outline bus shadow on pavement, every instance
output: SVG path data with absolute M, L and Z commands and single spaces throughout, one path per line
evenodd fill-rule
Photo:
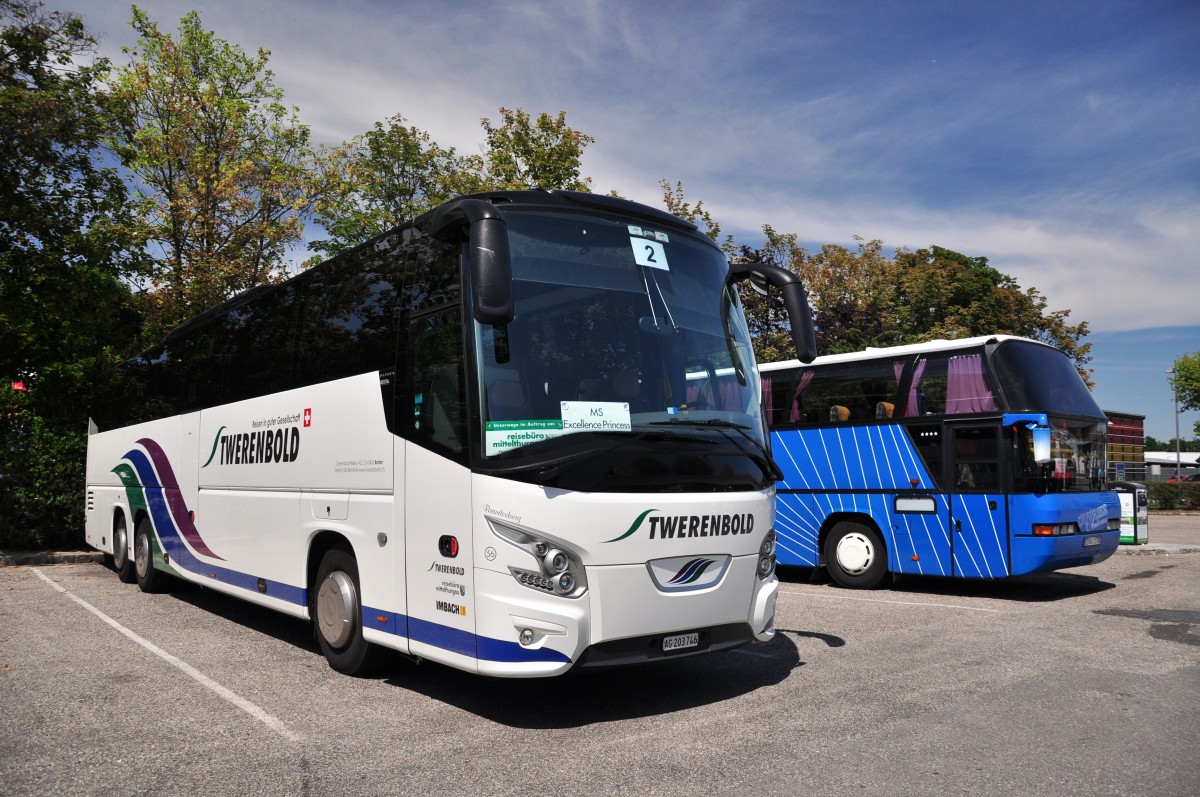
M 721 703 L 781 682 L 803 664 L 792 633 L 778 633 L 773 640 L 729 651 L 606 669 L 575 671 L 553 678 L 507 679 L 481 677 L 432 663 L 412 664 L 398 661 L 386 682 L 512 728 L 549 730 L 584 727 L 589 725 L 664 715 Z
M 1115 584 L 1095 576 L 1065 571 L 989 580 L 943 578 L 931 576 L 896 575 L 891 583 L 876 590 L 843 590 L 849 596 L 868 594 L 882 595 L 893 594 L 918 594 L 960 597 L 972 597 L 1019 602 L 1050 602 L 1095 594 L 1116 588 Z M 833 584 L 823 568 L 781 567 L 779 571 L 781 580 L 790 583 Z
M 194 584 L 175 579 L 169 591 L 171 597 L 211 614 L 264 635 L 320 655 L 318 646 L 313 636 L 312 626 L 307 622 Z
M 1115 584 L 1095 576 L 1066 572 L 1049 573 L 992 580 L 953 580 L 934 577 L 904 576 L 896 578 L 891 588 L 891 592 L 911 594 L 929 594 L 951 596 L 972 597 L 1019 602 L 1051 602 L 1096 594 L 1116 588 Z
M 796 640 L 810 637 L 829 647 L 842 647 L 845 641 L 825 634 L 781 630 L 772 641 L 726 651 L 621 667 L 576 671 L 552 678 L 507 679 L 481 676 L 428 661 L 417 663 L 402 654 L 389 652 L 380 670 L 367 677 L 422 695 L 505 726 L 529 729 L 561 729 L 659 715 L 715 704 L 779 683 L 804 664 Z M 170 596 L 213 615 L 303 650 L 323 661 L 309 624 L 195 585 L 179 584 L 172 587 Z

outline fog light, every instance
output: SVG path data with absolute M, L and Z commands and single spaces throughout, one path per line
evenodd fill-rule
M 522 646 L 528 646 L 533 644 L 535 636 L 533 631 L 528 628 L 520 630 L 519 637 L 519 641 Z
M 571 572 L 563 572 L 558 578 L 558 587 L 562 593 L 571 593 L 575 586 L 575 579 Z
M 776 563 L 776 558 L 773 556 L 760 556 L 758 563 L 758 574 L 760 578 L 765 578 L 771 575 L 774 570 Z

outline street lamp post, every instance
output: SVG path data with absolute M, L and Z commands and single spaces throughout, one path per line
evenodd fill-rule
M 1177 486 L 1177 491 L 1182 495 L 1181 462 L 1181 449 L 1179 423 L 1179 417 L 1178 394 L 1175 383 L 1174 378 L 1176 371 L 1174 362 L 1167 370 L 1166 374 L 1170 377 L 1169 381 L 1171 385 L 1174 404 L 1175 436 L 1176 450 L 1176 464 L 1175 479 Z

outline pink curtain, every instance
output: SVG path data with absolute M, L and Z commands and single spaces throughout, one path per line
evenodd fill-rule
M 800 422 L 803 418 L 802 403 L 802 394 L 811 382 L 814 375 L 813 371 L 809 370 L 803 372 L 793 396 L 789 417 L 789 422 L 794 423 Z
M 926 360 L 922 358 L 917 363 L 914 370 L 906 405 L 903 417 L 915 417 L 919 415 L 918 402 L 918 388 L 927 364 Z M 897 382 L 899 383 L 904 366 L 904 362 L 893 362 Z
M 993 411 L 997 406 L 993 395 L 984 379 L 982 358 L 979 354 L 951 356 L 948 365 L 946 414 L 954 414 Z

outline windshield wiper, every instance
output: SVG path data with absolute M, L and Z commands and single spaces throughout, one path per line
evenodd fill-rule
M 725 420 L 714 418 L 701 420 L 697 419 L 682 419 L 667 421 L 653 421 L 649 425 L 660 426 L 670 426 L 707 427 L 721 430 L 725 437 L 737 445 L 736 438 L 724 433 L 731 428 L 739 433 L 741 437 L 750 442 L 757 450 L 757 454 L 742 447 L 738 447 L 761 465 L 767 473 L 776 482 L 784 480 L 784 475 L 766 449 L 764 445 L 747 433 L 751 427 Z

